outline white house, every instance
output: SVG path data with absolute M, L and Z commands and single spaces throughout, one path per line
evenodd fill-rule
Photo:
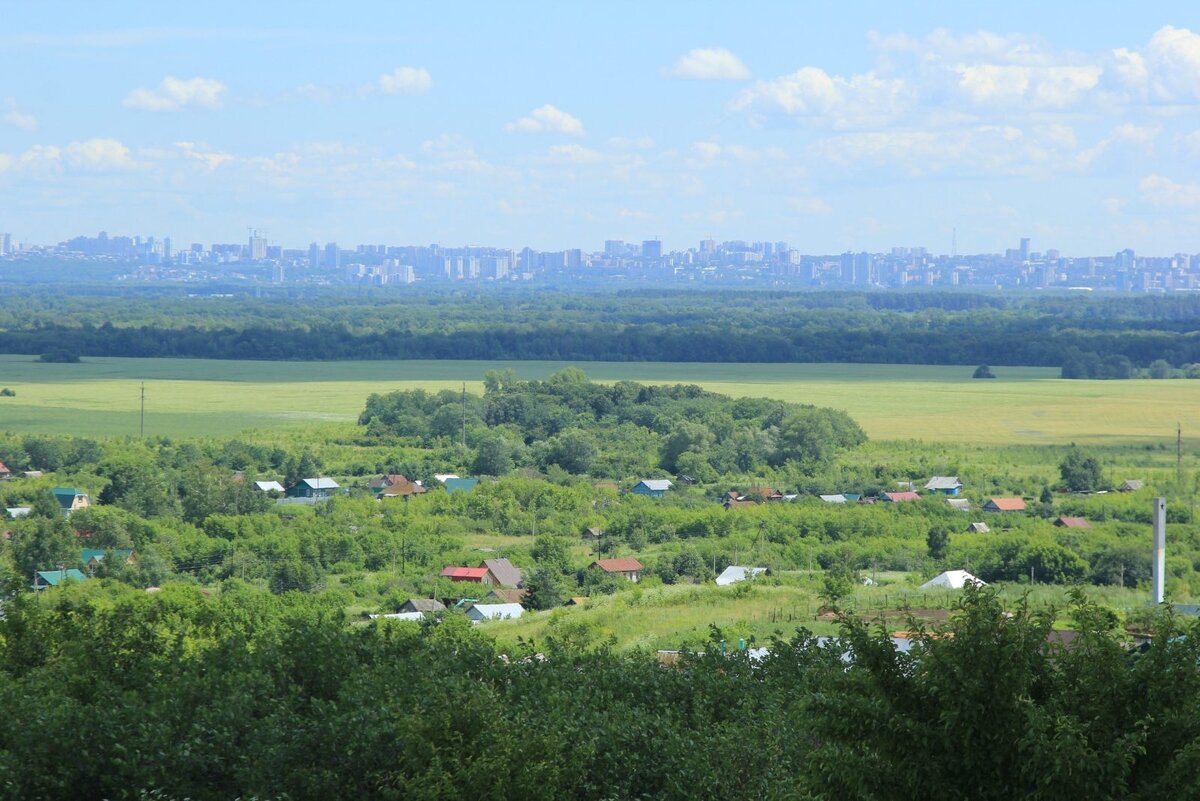
M 474 623 L 478 623 L 484 620 L 513 619 L 520 618 L 524 611 L 523 607 L 516 603 L 503 603 L 499 604 L 473 604 L 466 612 L 467 617 Z
M 768 568 L 762 567 L 752 567 L 729 565 L 716 579 L 717 586 L 727 586 L 745 580 L 752 580 L 761 574 L 766 573 Z

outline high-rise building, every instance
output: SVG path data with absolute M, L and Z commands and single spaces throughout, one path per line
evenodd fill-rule
M 315 242 L 311 242 L 308 251 L 308 267 L 311 269 L 316 269 L 320 267 L 321 255 L 321 251 L 319 245 Z
M 643 259 L 647 259 L 654 260 L 662 258 L 662 240 L 654 239 L 652 240 L 643 240 L 641 247 L 641 255 Z
M 604 255 L 610 258 L 623 256 L 625 252 L 625 243 L 621 240 L 605 240 L 604 245 Z
M 163 260 L 170 260 L 173 254 L 170 236 L 163 239 Z
M 266 238 L 259 235 L 257 231 L 252 231 L 248 243 L 248 255 L 250 260 L 256 262 L 260 262 L 266 259 L 267 242 Z
M 1021 238 L 1020 241 L 1020 249 L 1019 247 L 1021 261 L 1028 261 L 1030 257 L 1030 238 Z
M 325 246 L 324 253 L 323 267 L 327 269 L 334 270 L 338 269 L 340 265 L 340 253 L 336 243 L 330 242 Z
M 7 233 L 0 234 L 0 256 L 10 255 L 12 252 L 12 247 L 11 234 Z

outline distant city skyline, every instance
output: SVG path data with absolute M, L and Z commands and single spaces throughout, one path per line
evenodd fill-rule
M 263 243 L 306 249 L 309 242 L 491 242 L 550 251 L 661 239 L 667 252 L 756 233 L 764 241 L 786 241 L 806 253 L 883 252 L 900 243 L 936 253 L 1003 253 L 1025 236 L 1073 255 L 1200 252 L 1200 8 L 1193 3 L 1119 4 L 1014 2 L 990 8 L 932 2 L 909 7 L 873 1 L 833 10 L 795 3 L 695 4 L 481 4 L 452 8 L 384 2 L 312 7 L 295 4 L 29 4 L 0 1 L 6 25 L 0 60 L 0 229 L 22 243 L 57 243 L 85 231 L 155 231 L 176 241 L 241 242 L 255 228 Z

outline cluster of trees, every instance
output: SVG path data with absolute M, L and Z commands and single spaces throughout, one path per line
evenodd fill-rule
M 718 630 L 703 654 L 687 653 L 676 667 L 663 668 L 648 654 L 590 647 L 566 627 L 518 652 L 504 653 L 456 614 L 434 625 L 386 622 L 353 628 L 326 599 L 297 595 L 272 597 L 231 580 L 210 597 L 180 586 L 152 595 L 91 584 L 40 601 L 17 598 L 0 621 L 0 769 L 5 798 L 453 798 L 698 799 L 765 798 L 847 799 L 1188 798 L 1200 796 L 1200 716 L 1200 629 L 1160 615 L 1149 647 L 1130 653 L 1112 614 L 1079 598 L 1070 613 L 1077 636 L 1068 649 L 1047 642 L 1053 614 L 1025 608 L 1005 610 L 991 592 L 968 590 L 948 625 L 918 634 L 910 652 L 898 653 L 885 630 L 845 617 L 838 642 L 828 647 L 803 630 L 770 642 L 762 659 L 724 647 Z
M 496 289 L 485 298 L 448 290 L 418 291 L 404 295 L 328 289 L 305 295 L 185 299 L 148 290 L 118 299 L 87 288 L 65 291 L 56 287 L 53 293 L 24 289 L 0 301 L 0 351 L 13 353 L 315 360 L 358 359 L 526 359 L 582 361 L 831 362 L 1062 366 L 1067 377 L 1115 377 L 1158 360 L 1177 366 L 1200 364 L 1200 343 L 1193 334 L 1200 304 L 1193 297 L 1004 297 L 964 293 L 726 292 L 675 291 L 579 295 Z
M 692 386 L 646 386 L 625 380 L 609 386 L 591 382 L 579 368 L 565 368 L 544 381 L 519 381 L 511 371 L 487 373 L 483 397 L 447 391 L 435 394 L 419 390 L 370 395 L 359 420 L 370 436 L 415 440 L 426 446 L 459 439 L 474 450 L 472 471 L 486 475 L 504 475 L 519 465 L 616 478 L 662 470 L 671 475 L 684 474 L 705 483 L 727 473 L 752 473 L 768 467 L 791 467 L 807 474 L 828 463 L 842 450 L 863 444 L 867 436 L 845 412 L 765 399 L 733 399 Z

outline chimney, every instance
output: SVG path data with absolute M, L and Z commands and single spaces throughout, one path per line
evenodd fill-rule
M 1154 549 L 1152 569 L 1153 604 L 1158 605 L 1164 601 L 1166 523 L 1165 498 L 1158 497 L 1154 499 L 1153 522 L 1153 529 Z

